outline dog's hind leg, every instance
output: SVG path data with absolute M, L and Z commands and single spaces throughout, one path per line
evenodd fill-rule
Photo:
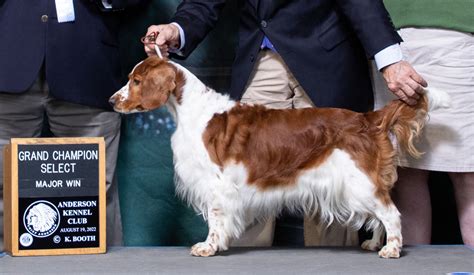
M 381 224 L 373 230 L 373 234 L 372 239 L 364 241 L 361 246 L 363 249 L 372 251 L 376 251 L 381 248 L 381 246 L 383 242 L 384 232 L 385 234 L 384 226 Z
M 378 253 L 380 257 L 387 258 L 399 258 L 402 247 L 401 221 L 399 212 L 391 200 L 386 203 L 379 203 L 378 207 L 374 211 L 376 216 L 382 223 L 384 225 L 387 236 L 387 243 Z

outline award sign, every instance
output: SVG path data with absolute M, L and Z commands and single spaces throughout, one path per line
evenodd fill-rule
M 14 256 L 105 253 L 106 246 L 105 233 L 105 207 L 106 203 L 105 190 L 105 146 L 103 138 L 13 138 L 4 150 L 4 233 L 5 249 Z

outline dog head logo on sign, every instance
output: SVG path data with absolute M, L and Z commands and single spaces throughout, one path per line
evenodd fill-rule
M 36 237 L 42 238 L 49 236 L 55 232 L 58 227 L 60 223 L 60 217 L 59 212 L 55 205 L 47 201 L 42 200 L 34 202 L 27 208 L 24 214 L 23 222 L 25 227 L 29 233 Z

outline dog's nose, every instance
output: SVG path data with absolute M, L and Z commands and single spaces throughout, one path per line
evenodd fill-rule
M 109 98 L 109 105 L 110 103 L 113 107 L 115 104 L 115 97 L 113 96 Z

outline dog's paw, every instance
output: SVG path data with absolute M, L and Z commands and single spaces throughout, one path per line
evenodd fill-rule
M 361 246 L 362 249 L 372 251 L 377 251 L 380 247 L 380 243 L 376 241 L 372 240 L 367 240 L 363 242 Z
M 385 258 L 399 258 L 400 256 L 401 249 L 399 247 L 391 245 L 386 245 L 378 253 L 380 257 Z
M 190 254 L 194 256 L 205 257 L 207 257 L 215 255 L 216 251 L 216 249 L 214 249 L 210 243 L 205 242 L 201 242 L 196 244 L 191 248 Z

